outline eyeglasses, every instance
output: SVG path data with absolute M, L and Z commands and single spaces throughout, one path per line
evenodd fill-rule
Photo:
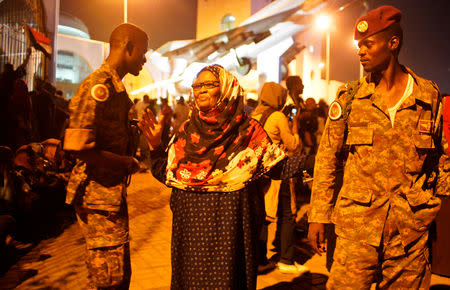
M 221 82 L 215 81 L 211 82 L 207 82 L 195 84 L 192 84 L 193 91 L 194 90 L 199 90 L 203 87 L 207 89 L 212 89 L 217 87 L 221 84 L 219 83 Z

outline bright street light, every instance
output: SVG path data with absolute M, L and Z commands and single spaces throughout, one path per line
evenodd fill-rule
M 127 23 L 127 0 L 124 0 L 124 23 Z
M 316 19 L 316 21 L 315 22 L 317 27 L 321 30 L 329 30 L 331 25 L 331 18 L 327 15 L 319 15 Z

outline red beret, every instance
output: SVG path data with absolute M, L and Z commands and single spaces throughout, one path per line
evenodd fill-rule
M 381 6 L 375 9 L 370 11 L 365 15 L 361 16 L 356 23 L 354 35 L 354 39 L 358 41 L 370 36 L 383 30 L 387 28 L 396 22 L 400 22 L 401 18 L 401 11 L 394 7 L 386 5 L 387 6 Z

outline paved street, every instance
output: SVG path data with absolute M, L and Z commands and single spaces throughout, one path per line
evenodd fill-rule
M 132 276 L 131 289 L 170 289 L 170 260 L 171 213 L 169 206 L 170 191 L 158 182 L 148 173 L 142 173 L 134 176 L 128 194 L 130 221 Z M 84 242 L 77 224 L 74 223 L 65 228 L 63 232 L 55 237 L 43 240 L 20 258 L 0 279 L 0 289 L 87 289 L 87 272 L 84 262 L 85 249 Z M 325 267 L 325 258 L 315 255 L 311 258 L 311 254 L 303 245 L 300 239 L 295 258 L 310 268 L 312 272 L 299 277 L 292 274 L 283 274 L 276 270 L 258 277 L 258 289 L 323 289 L 327 276 L 327 271 Z M 433 276 L 433 284 L 441 284 L 450 285 L 450 279 Z M 269 230 L 269 241 L 274 235 L 274 224 Z

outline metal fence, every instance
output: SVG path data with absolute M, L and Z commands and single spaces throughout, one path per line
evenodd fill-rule
M 22 64 L 26 56 L 27 49 L 30 45 L 26 35 L 25 23 L 39 31 L 43 32 L 44 28 L 43 23 L 43 8 L 41 0 L 5 0 L 0 2 L 0 72 L 2 72 L 5 64 L 10 63 L 16 68 Z M 34 77 L 38 77 L 42 78 L 44 74 L 45 62 L 45 58 L 42 52 L 33 49 L 33 51 L 26 68 L 27 72 L 26 79 L 29 89 L 33 90 L 33 81 Z

